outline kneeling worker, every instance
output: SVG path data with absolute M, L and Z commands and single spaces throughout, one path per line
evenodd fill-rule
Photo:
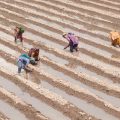
M 26 77 L 27 79 L 28 77 L 28 73 L 27 75 L 28 72 L 32 72 L 33 68 L 31 68 L 30 63 L 30 57 L 26 54 L 21 54 L 23 55 L 19 56 L 17 63 L 18 67 L 18 73 L 21 73 L 21 70 L 24 69 L 26 73 Z

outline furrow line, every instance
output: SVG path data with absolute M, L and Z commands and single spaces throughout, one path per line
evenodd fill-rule
M 70 58 L 71 60 L 75 60 L 76 61 L 83 66 L 85 66 L 83 65 L 87 66 L 87 68 L 91 70 L 95 72 L 97 71 L 98 72 L 106 77 L 107 77 L 116 82 L 119 82 L 119 78 L 112 75 L 108 73 L 105 73 L 109 71 L 103 72 L 105 70 L 102 70 L 100 66 L 100 68 L 97 67 L 97 68 L 94 66 L 92 66 L 92 70 L 91 68 L 91 64 L 86 63 L 88 64 L 84 63 L 83 62 L 83 61 L 79 60 L 81 59 L 77 57 L 72 55 L 69 53 L 63 54 L 61 50 L 56 50 L 58 49 L 54 50 L 57 51 L 57 55 L 56 53 L 57 56 L 60 55 L 59 57 L 61 57 L 66 58 L 64 59 Z M 36 45 L 38 46 L 41 47 L 46 46 L 44 45 L 39 46 L 40 45 L 39 42 L 36 41 Z M 49 47 L 52 49 L 55 49 L 51 47 Z M 33 42 L 35 43 L 35 41 Z M 28 41 L 28 40 L 27 39 L 27 41 Z M 55 52 L 54 51 L 54 53 L 55 53 Z M 59 53 L 59 54 L 58 55 L 58 53 Z M 67 55 L 67 58 L 66 57 Z M 84 62 L 85 62 L 86 61 L 84 61 Z M 98 71 L 98 69 L 99 69 L 99 70 Z M 35 45 L 35 44 L 34 44 L 34 45 Z
M 64 80 L 57 79 L 54 77 L 53 77 L 47 73 L 46 73 L 42 71 L 40 73 L 39 68 L 35 68 L 34 70 L 37 75 L 38 76 L 42 77 L 41 76 L 48 78 L 48 81 L 46 81 L 52 83 L 52 86 L 54 83 L 57 87 L 61 87 L 60 88 L 65 90 L 68 94 L 73 94 L 74 92 L 74 95 L 78 97 L 88 101 L 89 102 L 90 102 L 103 109 L 109 113 L 114 115 L 115 116 L 119 118 L 120 117 L 119 115 L 119 111 L 120 113 L 119 109 L 118 109 L 114 107 L 110 104 L 104 101 L 93 94 L 92 94 L 88 91 L 84 89 L 81 89 L 79 86 L 71 84 L 68 82 L 62 81 Z M 9 55 L 9 59 L 11 59 L 10 62 L 11 60 L 13 64 L 16 64 L 16 59 L 15 57 L 10 55 L 11 54 L 4 53 L 6 52 L 1 51 L 3 55 L 6 55 L 7 57 L 5 57 L 5 59 L 7 58 L 7 60 Z M 50 80 L 52 81 L 49 81 Z
M 114 22 L 119 25 L 118 21 L 119 23 L 119 18 L 116 17 L 118 16 L 115 16 L 113 17 L 114 14 L 110 15 L 104 13 L 100 11 L 98 11 L 96 12 L 93 8 L 93 10 L 90 8 L 86 6 L 87 7 L 81 6 L 83 5 L 79 6 L 77 5 L 79 4 L 75 4 L 75 6 L 76 6 L 78 11 L 82 11 L 84 14 L 88 14 L 92 16 L 96 16 L 105 20 L 112 22 Z M 44 6 L 40 1 L 38 2 L 36 1 L 37 6 L 39 4 L 41 7 Z M 24 1 L 25 4 L 25 0 L 22 0 L 19 2 L 23 2 Z M 68 9 L 69 7 L 70 9 L 70 4 L 67 3 L 67 5 L 69 5 Z M 51 7 L 51 9 L 54 9 L 54 7 Z M 46 6 L 45 6 L 45 7 L 49 8 Z M 116 19 L 117 22 L 115 22 Z M 47 4 L 47 3 L 46 2 L 46 4 Z M 73 4 L 72 5 L 73 7 Z M 111 18 L 111 16 L 112 16 L 112 17 Z M 76 21 L 77 23 L 77 20 Z M 74 22 L 75 22 L 75 21 L 74 20 Z
M 11 73 L 3 68 L 0 68 L 0 72 L 1 76 L 5 76 L 3 77 L 8 78 L 11 80 L 15 83 L 17 83 L 17 85 L 25 87 L 27 91 L 28 92 L 33 95 L 37 98 L 40 99 L 45 102 L 49 104 L 59 110 L 63 113 L 68 116 L 73 120 L 77 120 L 80 119 L 84 120 L 89 119 L 95 120 L 97 119 L 93 117 L 88 115 L 70 103 L 64 99 L 60 96 L 43 88 L 44 87 L 39 86 L 36 84 L 32 82 L 20 77 L 21 76 L 15 75 L 12 73 Z M 13 77 L 14 75 L 14 79 Z
M 3 114 L 5 113 L 0 112 L 0 120 L 11 120 L 5 115 Z
M 111 65 L 119 66 L 120 64 L 119 62 L 115 61 L 110 58 L 108 58 L 104 56 L 102 56 L 98 54 L 87 50 L 83 48 L 80 48 L 80 51 L 85 54 L 89 56 L 93 56 L 92 57 L 100 60 L 106 63 L 113 64 Z M 62 40 L 60 40 L 62 41 L 58 40 L 54 42 L 64 45 L 66 42 Z M 56 31 L 59 29 L 57 29 L 53 30 Z M 34 25 L 35 22 L 32 21 Z M 50 28 L 52 29 L 51 26 Z M 51 41 L 53 41 L 52 39 Z M 47 29 L 47 28 L 46 27 L 46 29 Z M 54 29 L 54 28 L 53 27 L 53 29 Z M 2 30 L 3 30 L 3 29 L 2 28 Z M 60 31 L 61 30 L 59 30 L 59 31 Z M 60 42 L 59 43 L 59 41 L 60 41 Z
M 91 26 L 92 25 L 87 23 L 89 22 L 84 23 L 84 21 L 80 21 L 79 19 L 80 22 L 76 22 L 77 25 L 84 26 L 86 26 L 82 28 L 89 34 L 94 36 L 98 36 L 102 39 L 105 39 L 106 41 L 106 35 L 105 37 L 104 32 L 105 34 L 109 32 L 111 30 L 101 27 L 95 26 L 93 25 Z M 54 14 L 54 16 L 56 16 L 60 18 L 60 19 L 63 18 L 64 19 L 65 17 L 65 20 L 71 21 L 70 23 L 71 25 L 71 22 L 74 22 L 75 24 L 75 20 L 76 20 L 78 19 L 75 19 L 69 17 L 69 18 L 66 16 L 64 16 L 60 14 L 58 14 L 54 12 L 50 13 L 52 12 L 48 12 L 46 9 L 46 13 Z M 29 7 L 27 3 L 25 4 L 26 3 L 22 3 L 20 2 L 17 6 L 20 5 L 20 7 L 18 7 L 17 8 L 18 13 L 19 12 L 24 11 L 22 13 L 26 11 L 29 12 L 27 11 L 32 11 L 30 10 L 26 8 L 27 9 L 23 9 L 19 11 L 18 10 L 19 9 L 21 9 L 19 8 L 25 6 L 25 7 L 28 6 Z M 15 7 L 13 8 L 16 9 L 16 7 L 15 5 L 11 4 L 11 5 L 2 1 L 0 5 L 2 6 L 0 7 L 5 7 L 5 5 L 7 5 L 6 7 L 7 9 L 7 6 L 10 11 L 10 6 L 11 6 Z M 93 30 L 93 26 L 94 26 L 95 29 L 99 29 L 97 31 L 102 34 L 103 32 L 103 35 L 100 35 L 96 33 L 91 31 L 92 28 Z M 38 12 L 35 12 L 33 9 L 33 13 L 36 13 Z M 31 9 L 33 8 L 31 7 L 30 7 Z M 36 6 L 35 9 L 37 9 Z M 43 11 L 42 14 L 44 13 Z M 16 2 L 18 2 L 17 0 Z M 39 7 L 38 9 L 40 9 Z M 100 31 L 102 32 L 99 32 Z
M 4 99 L 2 100 L 6 101 L 10 104 L 16 108 L 24 114 L 25 114 L 26 118 L 29 118 L 31 120 L 36 120 L 34 119 L 39 120 L 48 120 L 48 118 L 47 118 L 40 113 L 39 113 L 31 106 L 24 102 L 19 98 L 12 93 L 9 92 L 4 89 L 5 88 L 0 87 L 0 99 Z
M 113 85 L 111 85 L 107 83 L 101 82 L 94 78 L 82 73 L 77 73 L 72 70 L 70 70 L 70 69 L 66 67 L 55 63 L 50 61 L 43 57 L 41 57 L 41 62 L 45 63 L 52 66 L 53 67 L 59 70 L 64 72 L 66 74 L 72 77 L 72 78 L 76 78 L 76 80 L 78 80 L 83 83 L 88 85 L 89 86 L 90 86 L 96 89 L 111 95 L 118 97 L 120 97 L 119 95 L 119 91 L 120 92 L 118 87 Z M 20 47 L 18 47 L 14 44 L 8 41 L 4 41 L 3 39 L 0 39 L 0 43 L 1 43 L 13 49 L 14 50 L 16 50 L 22 53 L 22 52 L 24 53 L 28 52 Z
M 110 50 L 107 45 L 106 45 L 99 43 L 94 43 L 93 41 L 89 41 L 80 37 L 82 42 L 87 43 L 89 43 L 89 45 L 94 45 L 95 47 L 99 47 L 101 50 L 101 47 L 104 46 L 107 48 L 102 48 L 103 49 L 104 49 L 110 52 L 114 52 Z M 116 51 L 119 49 L 111 48 Z M 63 43 L 61 42 L 60 42 L 61 44 Z M 50 37 L 49 39 L 51 40 Z M 55 41 L 57 41 L 56 39 Z M 62 31 L 61 30 L 61 32 L 62 32 Z M 91 39 L 92 39 L 92 38 L 91 37 Z M 107 37 L 107 39 L 108 39 L 108 38 Z M 54 40 L 54 39 L 53 38 L 53 40 Z M 83 39 L 83 40 L 82 41 L 82 39 Z

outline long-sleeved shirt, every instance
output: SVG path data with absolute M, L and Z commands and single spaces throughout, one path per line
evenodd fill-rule
M 30 63 L 30 59 L 29 59 L 25 57 L 19 57 L 18 61 L 22 62 L 23 64 L 28 65 Z
M 78 38 L 73 34 L 69 34 L 69 32 L 66 36 L 66 38 L 69 42 L 73 42 L 73 45 L 78 44 Z

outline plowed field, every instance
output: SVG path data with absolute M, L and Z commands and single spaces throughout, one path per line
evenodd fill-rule
M 0 120 L 120 120 L 120 48 L 112 47 L 108 37 L 110 31 L 115 30 L 120 31 L 120 0 L 0 0 Z M 34 71 L 30 74 L 28 80 L 24 76 L 24 70 L 20 76 L 17 73 L 17 65 L 16 63 L 17 59 L 21 53 L 27 53 L 30 48 L 35 47 L 40 48 L 40 63 L 36 66 Z M 63 50 L 64 46 L 68 44 L 66 40 L 61 35 L 66 32 L 72 32 L 79 36 L 79 52 L 70 53 L 69 49 Z M 16 26 L 21 26 L 25 29 L 24 38 L 24 48 L 19 43 L 15 45 L 14 40 L 13 31 Z

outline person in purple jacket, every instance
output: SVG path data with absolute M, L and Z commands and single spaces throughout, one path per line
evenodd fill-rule
M 73 34 L 75 33 L 65 33 L 64 32 L 63 37 L 68 40 L 69 44 L 65 47 L 63 48 L 65 49 L 69 47 L 70 47 L 70 52 L 73 52 L 74 48 L 77 52 L 78 50 L 78 37 Z

